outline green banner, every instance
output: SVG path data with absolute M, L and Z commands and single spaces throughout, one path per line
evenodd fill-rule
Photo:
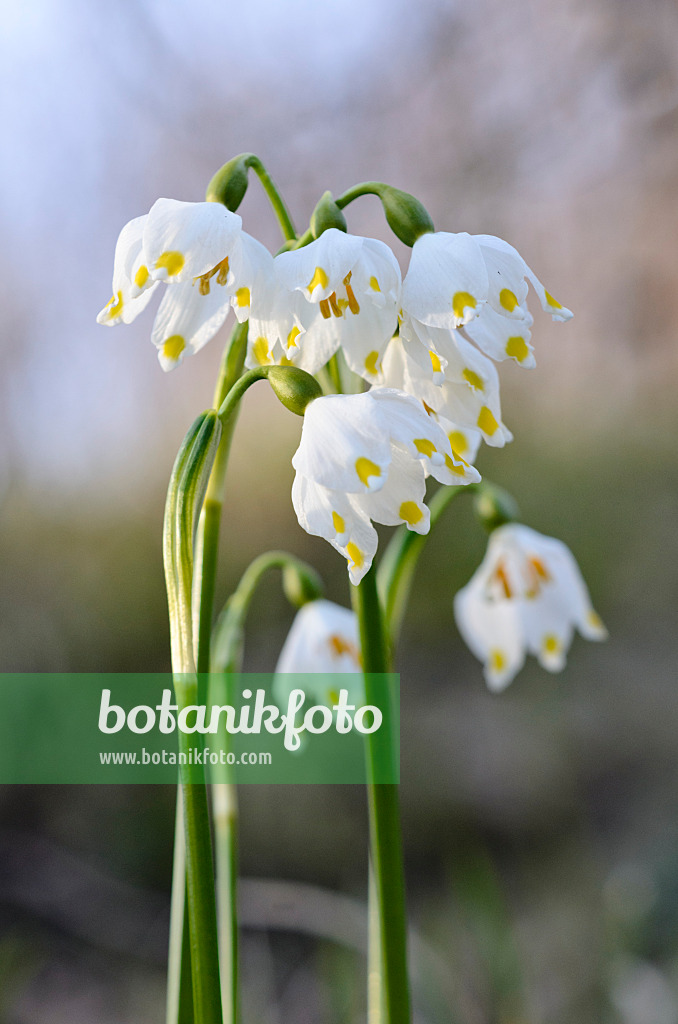
M 369 777 L 376 783 L 399 783 L 399 679 L 398 675 L 326 674 L 251 674 L 172 677 L 168 674 L 22 674 L 0 674 L 0 784 L 135 784 L 176 783 L 179 774 L 187 782 L 288 783 L 365 783 Z

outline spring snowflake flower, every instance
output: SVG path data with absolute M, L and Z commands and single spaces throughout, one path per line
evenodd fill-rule
M 241 218 L 218 203 L 191 203 L 159 198 L 148 214 L 130 221 L 121 232 L 116 246 L 113 280 L 113 297 L 96 318 L 103 324 L 131 323 L 144 308 L 160 282 L 165 282 L 167 288 L 153 326 L 152 337 L 163 369 L 170 370 L 181 362 L 185 354 L 196 352 L 215 335 L 233 305 L 239 320 L 249 316 L 250 292 L 254 278 L 272 257 L 262 245 L 241 230 Z
M 313 400 L 305 411 L 301 442 L 292 462 L 296 472 L 291 496 L 300 525 L 309 533 L 326 539 L 347 558 L 351 581 L 356 585 L 369 569 L 377 549 L 377 534 L 372 521 L 386 525 L 406 524 L 409 529 L 425 535 L 430 527 L 429 510 L 424 503 L 426 478 L 429 474 L 443 484 L 461 484 L 479 481 L 478 471 L 454 455 L 446 433 L 415 398 L 396 389 L 376 387 L 362 394 L 327 396 Z
M 455 617 L 462 636 L 474 654 L 484 663 L 486 681 L 491 689 L 498 691 L 506 687 L 523 665 L 526 652 L 535 655 L 543 667 L 552 672 L 560 671 L 564 666 L 575 628 L 589 640 L 603 640 L 608 636 L 605 627 L 592 606 L 588 592 L 575 559 L 565 544 L 521 524 L 509 523 L 493 531 L 482 563 L 470 581 L 455 597 Z
M 547 292 L 537 277 L 513 247 L 496 236 L 440 233 L 423 234 L 414 245 L 409 268 L 402 288 L 401 331 L 412 340 L 417 340 L 435 358 L 444 354 L 439 351 L 443 331 L 455 333 L 458 328 L 486 355 L 498 361 L 510 358 L 528 369 L 536 364 L 530 342 L 533 319 L 527 307 L 528 280 L 532 285 L 543 308 L 557 321 L 568 321 L 573 315 Z
M 403 336 L 392 339 L 384 357 L 380 383 L 386 386 L 398 388 L 419 399 L 429 414 L 441 422 L 446 432 L 461 431 L 466 435 L 466 443 L 461 449 L 451 441 L 452 448 L 469 462 L 474 460 L 480 436 L 491 446 L 500 447 L 512 440 L 512 434 L 502 422 L 498 375 L 495 366 L 462 337 L 439 345 L 447 355 L 438 357 L 432 362 L 424 347 L 410 344 Z
M 383 352 L 396 327 L 401 285 L 400 268 L 390 248 L 378 240 L 351 235 L 332 227 L 309 245 L 276 256 L 269 290 L 255 297 L 252 309 L 248 366 L 277 362 L 288 362 L 312 373 L 317 372 L 341 346 L 350 369 L 370 382 L 376 380 Z

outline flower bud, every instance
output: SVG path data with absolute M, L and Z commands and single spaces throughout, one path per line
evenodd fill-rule
M 412 247 L 419 237 L 423 234 L 434 231 L 433 222 L 428 212 L 420 201 L 410 194 L 388 185 L 382 185 L 378 193 L 382 203 L 387 221 L 394 234 L 407 246 Z
M 322 395 L 322 390 L 317 380 L 312 375 L 297 367 L 288 367 L 275 365 L 268 367 L 266 375 L 273 390 L 280 401 L 286 408 L 298 415 L 303 415 L 309 403 Z
M 289 602 L 298 609 L 304 605 L 323 596 L 324 589 L 321 577 L 312 567 L 296 561 L 290 561 L 283 567 L 282 580 L 284 594 Z
M 248 174 L 249 160 L 252 154 L 243 153 L 224 164 L 215 174 L 207 186 L 206 195 L 206 201 L 223 203 L 230 211 L 236 211 L 243 199 L 248 187 Z
M 321 198 L 315 208 L 311 217 L 310 225 L 313 236 L 316 240 L 325 231 L 331 228 L 335 228 L 344 232 L 347 232 L 347 223 L 343 213 L 334 200 L 330 191 L 326 191 Z
M 474 511 L 481 523 L 487 531 L 491 532 L 497 528 L 517 519 L 519 515 L 519 510 L 516 500 L 505 490 L 497 486 L 482 482 L 474 499 Z

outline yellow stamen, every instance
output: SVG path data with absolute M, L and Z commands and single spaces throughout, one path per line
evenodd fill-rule
M 344 534 L 346 529 L 344 520 L 336 511 L 332 511 L 332 517 L 333 525 L 337 533 L 338 534 Z
M 367 372 L 372 375 L 377 375 L 378 371 L 377 362 L 379 355 L 378 351 L 375 350 L 370 352 L 366 358 L 364 364 Z
M 412 440 L 416 450 L 430 458 L 437 450 L 433 442 L 428 439 L 421 438 Z
M 239 307 L 246 307 L 250 306 L 251 300 L 250 289 L 246 287 L 238 288 L 235 293 L 236 302 Z
M 360 312 L 360 308 L 350 283 L 352 272 L 349 272 L 343 282 L 346 288 L 349 309 L 353 314 L 357 314 Z
M 370 287 L 376 292 L 380 292 L 381 291 L 379 283 L 376 277 L 372 276 L 369 282 Z
M 456 317 L 462 321 L 465 317 L 465 312 L 466 308 L 476 309 L 477 302 L 474 296 L 467 292 L 458 292 L 453 296 L 452 303 L 453 311 Z
M 364 486 L 369 487 L 369 477 L 381 477 L 381 468 L 372 461 L 365 457 L 359 457 L 356 461 L 355 466 L 356 472 L 360 480 Z
M 183 268 L 185 261 L 183 254 L 178 251 L 164 251 L 157 260 L 155 265 L 156 269 L 166 269 L 169 277 L 176 276 Z
M 400 505 L 399 514 L 400 518 L 413 527 L 422 520 L 424 514 L 418 505 L 413 501 L 405 501 Z
M 543 581 L 547 582 L 551 580 L 551 575 L 546 568 L 542 560 L 535 556 L 532 556 L 528 561 L 536 573 Z
M 185 349 L 186 345 L 184 337 L 180 335 L 172 335 L 163 342 L 162 349 L 163 355 L 168 359 L 172 361 L 176 361 Z
M 440 373 L 442 370 L 442 366 L 441 361 L 439 357 L 433 350 L 429 350 L 429 356 L 431 361 L 432 367 L 434 373 Z
M 547 304 L 553 308 L 562 309 L 562 304 L 557 301 L 548 291 L 545 291 L 545 297 Z
M 252 350 L 254 357 L 260 365 L 267 365 L 272 364 L 273 361 L 271 356 L 268 341 L 263 337 L 257 338 L 252 347 Z
M 514 310 L 518 304 L 517 296 L 510 290 L 505 288 L 500 291 L 499 300 L 503 308 L 510 312 Z
M 223 286 L 227 284 L 229 269 L 229 260 L 227 256 L 217 266 L 212 272 L 213 274 L 215 270 L 217 274 L 217 284 Z
M 149 272 L 147 266 L 141 264 L 136 273 L 134 278 L 134 282 L 137 287 L 142 288 L 145 284 L 149 276 Z
M 475 389 L 483 391 L 483 380 L 476 372 L 468 368 L 465 368 L 462 374 L 463 378 Z
M 491 437 L 497 430 L 499 426 L 489 407 L 483 406 L 480 412 L 477 423 L 480 430 Z
M 309 292 L 311 294 L 318 285 L 324 290 L 327 286 L 329 282 L 328 276 L 325 270 L 320 267 L 316 267 L 312 278 L 307 287 Z
M 333 292 L 329 297 L 329 301 L 332 311 L 336 317 L 342 317 L 342 310 L 338 304 L 337 299 L 336 292 Z
M 327 299 L 320 300 L 319 307 L 322 315 L 324 319 L 330 319 L 331 315 L 330 307 L 329 302 Z
M 361 569 L 364 564 L 364 553 L 359 549 L 355 543 L 349 542 L 346 548 L 348 557 L 352 563 L 351 568 Z
M 529 349 L 525 339 L 519 336 L 509 337 L 505 349 L 507 355 L 515 359 L 519 362 L 523 362 L 529 355 Z

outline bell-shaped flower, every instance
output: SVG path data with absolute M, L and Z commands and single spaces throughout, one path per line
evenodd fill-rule
M 457 332 L 450 332 L 443 329 L 429 328 L 428 349 L 423 346 L 417 336 L 405 331 L 391 342 L 384 357 L 380 383 L 403 390 L 421 401 L 429 413 L 438 415 L 458 428 L 480 434 L 487 443 L 494 447 L 501 447 L 512 440 L 512 434 L 502 422 L 498 374 L 493 364 Z
M 300 315 L 303 337 L 296 332 L 286 346 L 286 358 L 314 373 L 341 347 L 349 367 L 369 382 L 376 379 L 382 354 L 396 326 L 400 299 L 401 277 L 399 266 L 390 248 L 381 241 L 349 234 L 332 227 L 307 246 L 281 254 L 275 258 L 277 282 L 283 291 L 303 296 L 307 307 Z M 290 337 L 289 323 L 284 323 L 279 333 L 284 340 Z
M 421 402 L 397 389 L 376 387 L 362 394 L 321 397 L 310 403 L 305 414 L 300 445 L 292 461 L 296 472 L 292 493 L 294 507 L 301 526 L 309 533 L 325 538 L 348 559 L 350 580 L 357 584 L 370 567 L 377 547 L 377 534 L 371 522 L 387 525 L 406 524 L 410 530 L 427 534 L 430 523 L 429 511 L 424 502 L 427 475 L 447 485 L 479 481 L 478 471 L 454 455 L 445 431 L 425 410 Z
M 553 672 L 563 669 L 575 628 L 585 637 L 592 640 L 604 640 L 608 633 L 592 606 L 587 589 L 573 555 L 563 542 L 543 535 L 524 525 L 511 523 L 492 531 L 485 557 L 470 581 L 456 596 L 454 604 L 455 616 L 461 634 L 473 653 L 484 663 L 485 678 L 490 688 L 497 691 L 508 685 L 524 663 L 526 652 L 535 655 L 543 667 Z
M 158 282 L 151 278 L 145 260 L 143 249 L 143 233 L 149 215 L 144 215 L 128 222 L 123 228 L 116 243 L 112 286 L 113 294 L 110 300 L 97 316 L 97 322 L 109 326 L 119 323 L 130 324 L 147 305 Z
M 535 364 L 530 341 L 530 331 L 533 320 L 527 306 L 528 281 L 532 283 L 544 310 L 551 313 L 553 320 L 566 321 L 573 315 L 547 292 L 537 277 L 513 247 L 495 236 L 440 232 L 422 235 L 414 245 L 408 271 L 403 282 L 400 322 L 428 348 L 427 328 L 454 330 L 463 326 L 469 338 L 487 355 L 498 360 L 512 358 L 525 368 Z
M 206 288 L 213 277 L 225 278 L 229 271 L 229 262 L 241 232 L 241 218 L 220 203 L 206 202 L 193 203 L 161 198 L 151 207 L 144 230 L 143 247 L 147 266 L 152 279 L 175 283 L 193 281 L 202 277 L 201 286 Z
M 305 604 L 297 613 L 282 649 L 276 666 L 273 684 L 273 697 L 279 705 L 286 710 L 292 688 L 303 688 L 310 703 L 326 705 L 331 708 L 339 702 L 341 688 L 347 690 L 348 698 L 347 703 L 357 706 L 363 704 L 365 699 L 358 622 L 353 611 L 327 600 L 319 599 Z

